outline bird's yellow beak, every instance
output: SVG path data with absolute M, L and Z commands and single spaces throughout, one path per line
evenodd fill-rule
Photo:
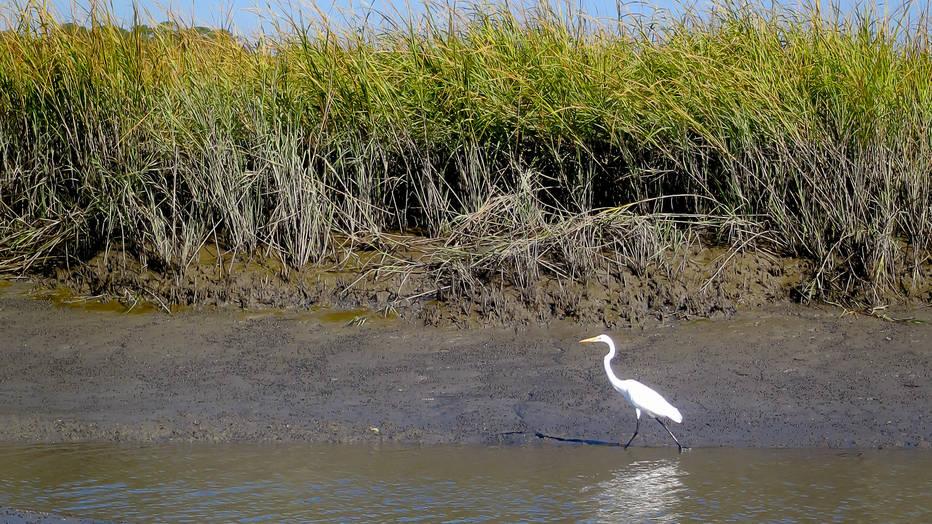
M 590 338 L 585 339 L 578 341 L 581 343 L 589 343 L 598 342 L 597 337 L 592 337 Z

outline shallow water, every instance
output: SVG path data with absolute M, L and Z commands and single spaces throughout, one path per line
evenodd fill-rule
M 615 522 L 628 521 L 676 522 L 690 519 L 792 522 L 806 520 L 829 521 L 866 520 L 917 522 L 932 516 L 932 451 L 847 451 L 698 449 L 679 455 L 670 449 L 570 447 L 491 448 L 483 447 L 374 447 L 335 445 L 188 445 L 123 446 L 108 444 L 70 444 L 35 446 L 0 445 L 0 506 L 103 519 L 125 519 L 130 521 L 253 522 L 290 520 L 336 522 L 387 520 L 408 522 L 563 521 Z

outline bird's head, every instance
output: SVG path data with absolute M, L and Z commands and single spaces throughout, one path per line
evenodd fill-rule
M 597 343 L 599 342 L 609 344 L 613 344 L 609 336 L 604 334 L 602 334 L 595 337 L 587 338 L 579 341 L 582 343 Z

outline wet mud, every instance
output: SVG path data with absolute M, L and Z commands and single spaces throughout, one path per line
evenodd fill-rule
M 638 379 L 659 391 L 684 414 L 684 422 L 669 425 L 686 446 L 811 447 L 928 447 L 932 441 L 930 374 L 932 363 L 932 312 L 927 308 L 885 313 L 890 320 L 846 313 L 840 309 L 783 304 L 739 309 L 729 318 L 709 320 L 662 320 L 632 328 L 607 328 L 601 323 L 553 321 L 543 326 L 474 329 L 428 327 L 402 318 L 386 318 L 375 310 L 185 310 L 175 314 L 102 311 L 33 298 L 35 287 L 19 282 L 0 291 L 0 440 L 36 442 L 89 441 L 297 441 L 514 444 L 566 445 L 538 439 L 535 434 L 613 442 L 626 440 L 634 428 L 634 413 L 610 387 L 601 367 L 605 348 L 577 344 L 578 339 L 607 331 L 620 346 L 614 365 L 618 376 Z M 669 446 L 673 443 L 658 424 L 643 424 L 636 445 Z
M 197 262 L 177 271 L 151 267 L 134 259 L 100 255 L 75 269 L 59 269 L 41 280 L 50 298 L 71 304 L 85 297 L 102 298 L 119 308 L 136 311 L 156 309 L 174 313 L 189 307 L 232 307 L 244 309 L 364 309 L 390 317 L 400 317 L 423 325 L 440 327 L 519 326 L 542 325 L 559 320 L 615 327 L 638 325 L 655 320 L 728 317 L 740 307 L 754 307 L 789 300 L 798 295 L 810 268 L 801 260 L 774 257 L 761 252 L 733 252 L 722 249 L 695 249 L 676 254 L 648 267 L 635 268 L 617 262 L 575 278 L 540 273 L 533 276 L 482 272 L 452 264 L 432 262 L 428 255 L 401 253 L 387 260 L 365 252 L 353 252 L 338 263 L 310 266 L 301 270 L 286 267 L 274 258 L 237 256 L 206 247 L 201 250 Z M 932 302 L 932 288 L 923 281 L 909 300 Z

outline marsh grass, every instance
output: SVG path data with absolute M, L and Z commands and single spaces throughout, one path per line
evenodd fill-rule
M 227 33 L 172 25 L 120 29 L 101 11 L 83 27 L 58 23 L 39 3 L 27 3 L 8 15 L 9 30 L 0 34 L 0 272 L 22 272 L 78 263 L 102 252 L 117 266 L 128 254 L 163 272 L 184 272 L 206 244 L 244 256 L 260 252 L 279 257 L 290 268 L 341 259 L 343 250 L 361 246 L 387 252 L 388 233 L 401 232 L 426 238 L 426 256 L 392 263 L 432 272 L 452 290 L 479 285 L 493 273 L 524 289 L 543 274 L 583 281 L 594 268 L 621 264 L 637 271 L 667 262 L 670 253 L 696 243 L 759 249 L 810 261 L 812 269 L 803 297 L 877 300 L 912 292 L 928 267 L 932 235 L 932 69 L 927 18 L 883 18 L 866 9 L 850 14 L 770 10 L 734 5 L 653 23 L 632 19 L 604 27 L 548 8 L 519 13 L 479 4 L 457 9 L 433 5 L 425 15 L 341 31 L 325 22 L 302 26 L 282 20 L 277 33 L 247 42 Z

